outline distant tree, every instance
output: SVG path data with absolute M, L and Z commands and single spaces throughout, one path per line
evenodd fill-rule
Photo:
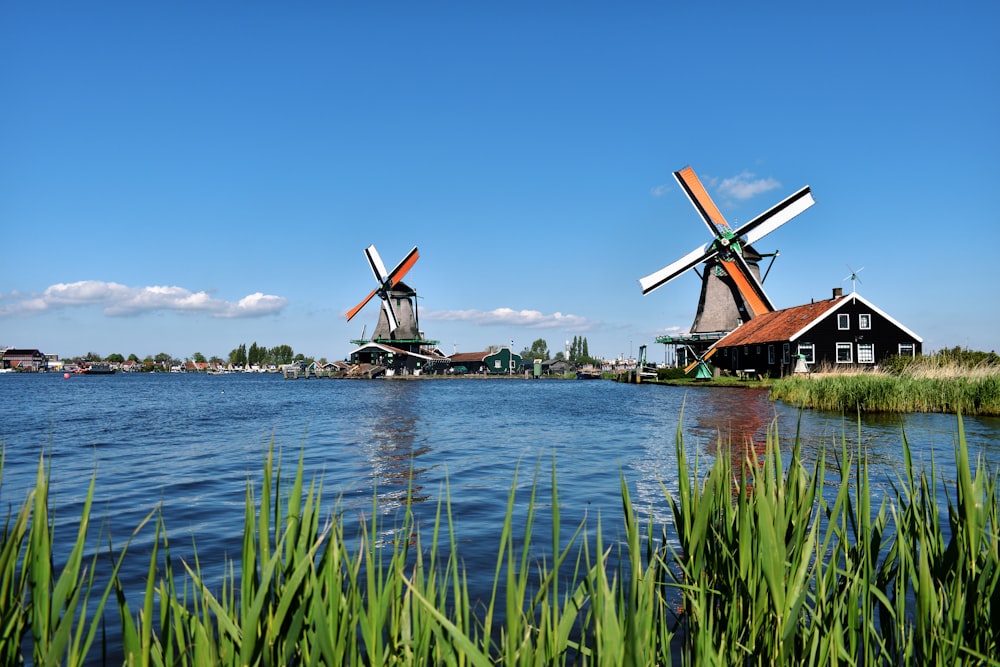
M 120 363 L 125 360 L 124 356 L 118 353 L 113 353 L 106 358 L 106 361 L 114 363 Z
M 560 361 L 564 361 L 565 359 L 565 355 L 563 351 L 559 351 L 561 352 L 557 352 L 554 358 L 555 360 Z
M 264 348 L 259 348 L 256 342 L 253 342 L 250 347 L 247 353 L 247 360 L 250 366 L 259 366 L 264 356 L 265 352 Z
M 192 356 L 192 360 L 196 363 L 205 363 L 206 359 L 204 355 L 199 352 L 195 352 Z
M 229 361 L 232 365 L 239 366 L 247 366 L 247 353 L 245 344 L 241 344 L 229 353 Z
M 549 351 L 547 346 L 547 342 L 543 339 L 540 338 L 533 341 L 529 352 L 529 356 L 524 358 L 547 360 L 549 358 Z
M 214 355 L 209 358 L 208 362 L 214 365 L 219 365 L 224 363 L 224 360 L 216 355 Z
M 268 355 L 271 361 L 276 364 L 288 364 L 292 362 L 294 357 L 293 349 L 288 345 L 279 345 L 272 348 L 268 351 Z
M 89 352 L 82 358 L 86 361 L 93 362 L 98 362 L 102 361 L 102 356 L 95 352 Z
M 140 361 L 139 357 L 136 354 L 132 353 L 127 357 L 128 362 L 129 361 L 138 362 Z

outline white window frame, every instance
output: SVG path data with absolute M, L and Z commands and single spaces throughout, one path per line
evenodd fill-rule
M 869 342 L 857 344 L 857 358 L 859 364 L 875 364 L 875 357 L 874 344 Z M 863 356 L 862 351 L 865 350 L 867 354 Z
M 862 330 L 871 330 L 871 314 L 865 313 L 863 314 L 858 314 L 858 328 Z
M 782 354 L 783 363 L 787 365 L 791 363 L 790 350 L 790 343 L 783 343 Z
M 836 363 L 840 364 L 842 363 L 853 364 L 853 344 L 849 342 L 838 342 L 836 345 Z M 848 359 L 841 359 L 841 351 L 846 349 Z
M 898 346 L 898 352 L 899 356 L 904 356 L 915 357 L 915 344 L 911 343 L 900 343 Z
M 494 368 L 498 370 L 502 368 L 501 363 L 502 365 L 502 361 L 499 359 L 495 359 L 494 362 Z
M 837 315 L 838 327 L 839 330 L 850 330 L 850 315 L 846 313 L 842 313 Z
M 798 343 L 797 353 L 804 356 L 806 365 L 815 363 L 815 345 L 812 343 Z
M 776 360 L 774 345 L 769 343 L 768 348 L 768 365 L 774 365 Z

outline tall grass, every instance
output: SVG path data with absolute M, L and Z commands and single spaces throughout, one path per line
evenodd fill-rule
M 1000 416 L 1000 365 L 995 354 L 960 352 L 955 350 L 917 357 L 890 357 L 877 369 L 859 372 L 856 367 L 841 368 L 829 367 L 817 368 L 812 374 L 786 376 L 773 381 L 770 390 L 771 398 L 802 407 L 841 412 L 937 412 L 984 416 Z
M 175 572 L 165 525 L 156 517 L 144 591 L 134 608 L 117 576 L 128 545 L 112 560 L 111 585 L 96 591 L 94 573 L 99 561 L 84 556 L 93 484 L 62 571 L 51 566 L 59 544 L 49 512 L 47 470 L 41 459 L 34 491 L 4 523 L 0 553 L 0 611 L 2 664 L 83 664 L 91 653 L 104 603 L 114 592 L 126 664 L 147 665 L 484 665 L 855 664 L 996 664 L 1000 649 L 1000 557 L 998 476 L 971 462 L 963 435 L 955 443 L 957 479 L 948 481 L 915 469 L 904 437 L 902 473 L 877 506 L 865 455 L 841 441 L 807 467 L 797 445 L 782 453 L 773 424 L 761 455 L 748 448 L 742 466 L 723 454 L 708 464 L 688 458 L 679 428 L 676 436 L 679 488 L 665 492 L 673 515 L 672 527 L 639 522 L 625 480 L 621 480 L 624 538 L 614 542 L 582 522 L 565 540 L 553 460 L 550 505 L 552 530 L 545 546 L 536 546 L 537 477 L 524 507 L 512 483 L 488 597 L 471 600 L 446 489 L 426 533 L 407 507 L 391 526 L 385 526 L 376 505 L 356 536 L 345 536 L 338 506 L 322 509 L 322 484 L 306 478 L 301 457 L 293 474 L 286 474 L 270 447 L 259 490 L 247 483 L 241 560 L 228 565 L 221 583 L 211 587 L 196 556 Z
M 802 376 L 785 377 L 774 381 L 770 389 L 771 398 L 798 406 L 837 412 L 920 412 L 963 413 L 968 415 L 989 416 L 1000 415 L 1000 373 L 990 373 L 977 376 L 952 378 L 936 376 L 893 375 L 878 373 L 836 374 L 818 377 Z

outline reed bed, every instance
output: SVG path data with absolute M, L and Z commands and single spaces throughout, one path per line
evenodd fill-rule
M 867 412 L 900 413 L 916 412 L 963 413 L 967 415 L 986 416 L 1000 416 L 1000 375 L 988 375 L 978 378 L 963 377 L 951 379 L 932 377 L 921 378 L 874 373 L 853 374 L 838 374 L 816 377 L 793 376 L 774 381 L 770 389 L 770 397 L 796 406 L 834 412 Z
M 322 485 L 305 479 L 301 457 L 293 475 L 284 474 L 271 446 L 265 458 L 261 489 L 247 484 L 242 555 L 214 591 L 206 582 L 196 556 L 175 572 L 165 526 L 155 512 L 140 529 L 156 533 L 143 594 L 134 608 L 117 576 L 129 544 L 116 553 L 106 587 L 94 585 L 98 560 L 83 553 L 90 521 L 89 497 L 61 572 L 52 567 L 57 540 L 49 511 L 46 461 L 40 459 L 35 490 L 3 526 L 0 554 L 0 660 L 6 663 L 85 665 L 92 650 L 104 604 L 114 596 L 122 629 L 122 650 L 129 665 L 670 665 L 997 664 L 1000 653 L 1000 556 L 998 475 L 971 461 L 958 417 L 957 479 L 948 481 L 914 468 L 905 436 L 901 444 L 905 466 L 877 508 L 864 453 L 837 442 L 829 465 L 823 453 L 807 469 L 797 445 L 781 453 L 774 424 L 761 454 L 716 457 L 712 462 L 689 461 L 679 429 L 676 438 L 679 487 L 665 493 L 674 516 L 671 527 L 638 522 L 625 480 L 621 481 L 624 539 L 609 544 L 601 531 L 581 523 L 564 543 L 554 461 L 551 490 L 552 531 L 545 549 L 536 547 L 532 526 L 540 511 L 533 484 L 526 506 L 511 488 L 488 600 L 471 600 L 445 489 L 427 534 L 406 508 L 385 544 L 376 537 L 386 533 L 375 506 L 356 539 L 345 537 L 337 508 L 322 510 Z
M 917 362 L 889 365 L 892 370 L 857 372 L 824 372 L 784 377 L 773 381 L 770 390 L 770 398 L 801 407 L 838 412 L 874 412 L 895 413 L 920 412 L 963 413 L 967 415 L 986 416 L 1000 416 L 1000 365 L 992 363 L 978 363 L 970 366 L 933 356 L 920 358 Z

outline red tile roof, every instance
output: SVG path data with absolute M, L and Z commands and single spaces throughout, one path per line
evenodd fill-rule
M 453 362 L 467 362 L 476 361 L 481 362 L 491 353 L 485 351 L 483 352 L 469 352 L 457 353 L 449 356 L 448 359 Z
M 837 307 L 852 295 L 837 297 L 759 315 L 736 329 L 718 342 L 715 347 L 723 347 L 791 340 L 793 336 Z

